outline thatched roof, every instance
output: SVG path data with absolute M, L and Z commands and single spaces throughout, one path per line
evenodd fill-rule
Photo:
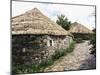
M 12 32 L 13 36 L 15 34 L 41 34 L 56 35 L 66 35 L 70 34 L 59 25 L 54 22 L 40 12 L 41 11 L 36 8 L 33 9 L 28 11 L 20 15 L 16 16 L 12 18 Z
M 72 23 L 71 27 L 69 31 L 69 32 L 74 33 L 93 33 L 92 30 L 89 29 L 81 24 L 77 22 L 73 22 L 75 23 Z

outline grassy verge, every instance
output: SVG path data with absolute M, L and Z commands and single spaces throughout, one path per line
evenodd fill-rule
M 75 46 L 75 42 L 73 42 L 68 46 L 70 47 L 65 49 L 59 50 L 58 49 L 52 57 L 52 61 L 53 59 L 54 61 L 62 57 L 62 56 L 66 56 L 65 55 L 72 52 Z
M 72 52 L 75 46 L 75 42 L 72 42 L 69 46 L 69 48 L 64 49 L 60 50 L 62 49 L 56 51 L 54 55 L 52 55 L 52 57 L 50 59 L 44 60 L 40 63 L 39 64 L 25 65 L 24 64 L 14 65 L 13 70 L 12 68 L 13 72 L 14 73 L 19 74 L 24 73 L 22 74 L 29 73 L 38 73 L 36 72 L 40 73 L 38 72 L 43 72 L 46 67 L 47 69 L 47 67 L 52 65 L 54 62 L 55 61 L 63 56 L 65 56 L 67 54 Z

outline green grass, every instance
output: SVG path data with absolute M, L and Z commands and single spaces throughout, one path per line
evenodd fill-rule
M 72 39 L 77 42 L 75 43 L 83 43 L 84 42 L 82 38 L 76 38 Z
M 49 60 L 44 60 L 39 64 L 25 65 L 24 64 L 14 65 L 12 69 L 14 74 L 20 74 L 23 73 L 21 74 L 32 73 L 43 72 L 44 69 L 49 66 L 53 64 L 55 62 L 51 60 L 53 59 L 47 59 Z
M 69 48 L 64 49 L 56 50 L 54 55 L 52 56 L 52 60 L 56 60 L 63 56 L 67 55 L 68 53 L 72 52 L 75 46 L 75 42 L 71 42 L 73 43 L 69 44 Z
M 72 52 L 75 46 L 75 42 L 72 42 L 69 46 L 69 48 L 64 49 L 56 50 L 54 56 L 53 54 L 51 58 L 46 60 L 42 60 L 42 62 L 38 64 L 27 65 L 21 64 L 13 65 L 13 68 L 12 69 L 14 74 L 19 74 L 24 73 L 22 74 L 31 73 L 43 72 L 46 67 L 47 69 L 47 67 L 52 65 L 54 62 L 55 61 L 62 57 L 63 56 L 67 55 L 67 54 Z

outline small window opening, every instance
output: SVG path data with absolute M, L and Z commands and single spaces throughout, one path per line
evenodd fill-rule
M 50 46 L 52 46 L 52 40 L 50 40 Z
M 54 46 L 54 44 L 53 40 L 48 40 L 47 42 L 47 46 Z

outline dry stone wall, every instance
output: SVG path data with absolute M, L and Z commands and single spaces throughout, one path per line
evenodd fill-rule
M 13 63 L 26 64 L 28 65 L 37 63 L 41 63 L 42 60 L 48 59 L 54 54 L 56 50 L 61 49 L 67 48 L 69 45 L 69 44 L 72 40 L 72 38 L 68 36 L 67 37 L 65 36 L 56 36 L 40 35 L 13 35 L 12 38 L 12 51 Z M 52 40 L 53 44 L 52 46 L 47 46 L 47 41 L 50 41 L 48 40 Z

